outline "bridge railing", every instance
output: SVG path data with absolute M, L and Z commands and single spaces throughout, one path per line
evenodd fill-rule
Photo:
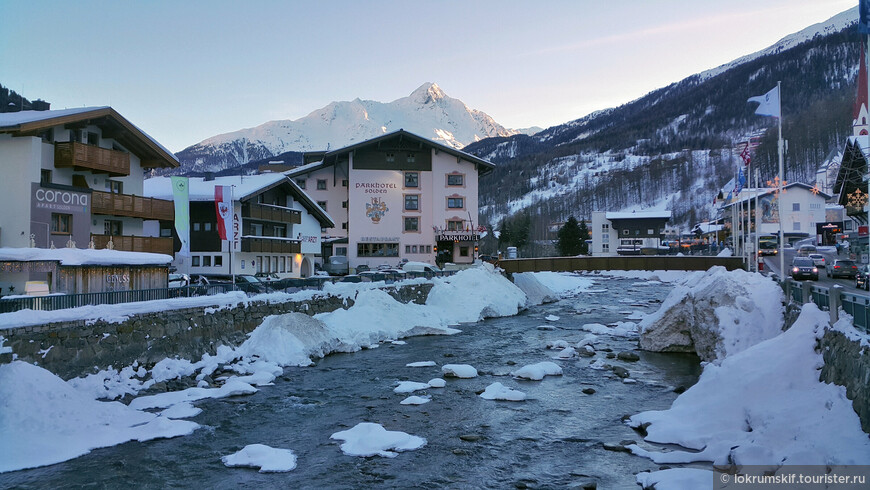
M 583 256 L 579 257 L 552 257 L 509 259 L 501 259 L 498 264 L 508 273 L 554 271 L 561 271 L 565 272 L 576 271 L 631 270 L 683 270 L 690 271 L 707 270 L 714 266 L 724 266 L 727 270 L 744 269 L 744 263 L 741 257 L 691 256 Z
M 790 278 L 786 278 L 781 284 L 788 298 L 793 302 L 800 305 L 811 302 L 816 304 L 821 310 L 829 312 L 831 324 L 838 321 L 840 310 L 852 316 L 854 326 L 858 329 L 870 333 L 870 295 L 860 294 L 845 291 L 841 285 L 835 285 L 831 287 L 823 287 L 807 282 L 799 283 Z

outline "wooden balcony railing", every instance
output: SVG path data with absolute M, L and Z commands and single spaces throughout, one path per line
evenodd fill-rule
M 111 237 L 113 244 L 115 250 L 138 252 L 160 253 L 170 255 L 174 255 L 173 244 L 173 238 L 169 237 L 118 236 L 99 235 L 92 234 L 91 237 L 94 243 L 96 249 L 105 249 Z
M 301 243 L 297 241 L 293 241 L 271 238 L 260 238 L 242 237 L 241 248 L 242 252 L 269 253 L 301 253 Z
M 242 217 L 258 220 L 296 224 L 301 224 L 301 212 L 297 210 L 276 206 L 265 205 L 250 203 L 245 203 L 242 207 Z
M 57 142 L 55 146 L 55 168 L 64 168 L 85 169 L 95 172 L 101 173 L 105 172 L 113 176 L 125 176 L 130 175 L 130 158 L 128 153 L 75 142 Z
M 98 214 L 170 221 L 174 220 L 174 205 L 173 201 L 138 196 L 97 191 L 92 191 L 92 214 Z

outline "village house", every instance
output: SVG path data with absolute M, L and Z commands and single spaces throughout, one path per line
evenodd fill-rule
M 473 263 L 481 229 L 478 219 L 478 177 L 492 171 L 495 165 L 474 156 L 405 131 L 401 130 L 336 150 L 305 154 L 306 164 L 285 173 L 335 219 L 335 225 L 323 227 L 324 258 L 331 255 L 346 255 L 351 267 L 366 265 L 373 268 L 383 264 L 395 266 L 403 259 L 420 262 L 468 264 Z
M 281 173 L 270 173 L 259 175 L 194 178 L 188 179 L 191 257 L 176 256 L 173 264 L 180 271 L 190 274 L 214 275 L 275 273 L 280 277 L 307 277 L 313 275 L 316 261 L 321 253 L 321 229 L 334 227 L 334 223 L 328 214 L 291 180 Z M 232 235 L 226 240 L 221 239 L 218 231 L 215 192 L 217 186 L 229 186 L 232 196 Z M 173 199 L 171 178 L 157 177 L 145 181 L 145 194 L 160 199 Z M 173 224 L 170 220 L 150 223 L 149 234 L 172 236 Z

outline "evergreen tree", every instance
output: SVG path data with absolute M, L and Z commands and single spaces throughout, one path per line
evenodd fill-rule
M 560 256 L 574 256 L 583 253 L 582 249 L 585 244 L 581 236 L 581 228 L 574 217 L 570 216 L 564 225 L 560 229 L 557 234 L 557 240 L 556 247 Z
M 584 220 L 579 223 L 580 237 L 581 242 L 580 249 L 580 254 L 584 255 L 588 255 L 589 251 L 589 245 L 586 240 L 590 239 L 590 232 Z

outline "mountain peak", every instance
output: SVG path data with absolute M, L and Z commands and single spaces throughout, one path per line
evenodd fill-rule
M 433 82 L 426 82 L 419 87 L 410 94 L 409 98 L 421 104 L 425 104 L 447 98 L 447 96 L 437 84 Z

